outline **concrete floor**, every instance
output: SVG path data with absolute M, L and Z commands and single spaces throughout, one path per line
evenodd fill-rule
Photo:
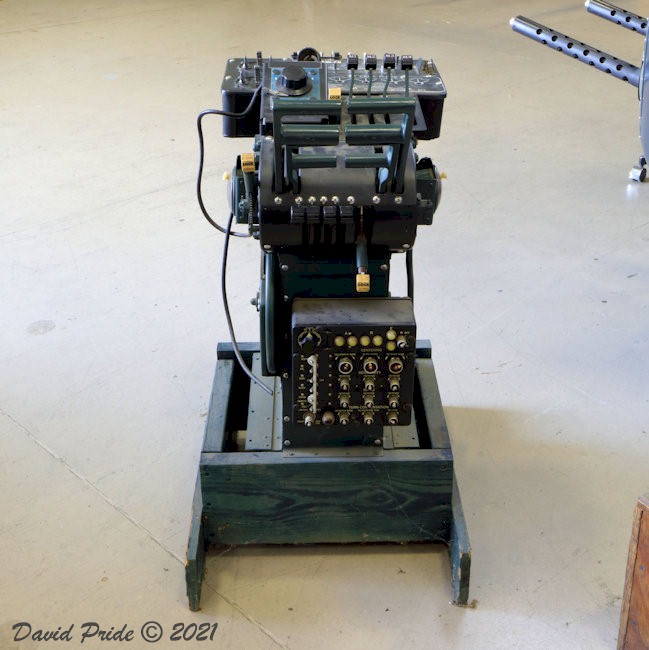
M 633 507 L 637 496 L 649 490 L 649 185 L 628 183 L 626 174 L 639 155 L 637 91 L 513 34 L 507 20 L 520 12 L 639 65 L 642 38 L 586 14 L 581 1 L 547 0 L 489 3 L 465 0 L 395 3 L 169 0 L 6 0 L 0 4 L 0 275 L 2 282 L 0 321 L 0 548 L 0 648 L 60 647 L 53 642 L 13 641 L 12 624 L 27 620 L 35 630 L 74 627 L 76 648 L 83 622 L 136 630 L 129 647 L 152 647 L 138 637 L 142 624 L 155 619 L 169 634 L 175 622 L 219 623 L 212 643 L 162 641 L 153 647 L 286 648 L 611 648 L 615 645 Z M 473 547 L 471 610 L 450 606 L 449 565 L 443 548 L 416 547 L 235 549 L 209 560 L 201 613 L 187 610 L 183 566 L 191 502 L 217 343 L 228 338 L 218 290 L 222 238 L 203 221 L 193 196 L 198 151 L 194 117 L 201 109 L 220 106 L 219 86 L 226 57 L 257 52 L 283 56 L 307 44 L 324 50 L 409 52 L 435 58 L 448 88 L 441 139 L 419 146 L 449 175 L 434 226 L 420 229 L 415 252 L 419 333 L 430 338 Z M 254 242 L 235 241 L 231 269 L 231 303 L 240 340 L 257 340 L 257 315 L 247 302 L 258 286 L 258 250 Z M 250 142 L 221 139 L 219 117 L 207 123 L 207 204 L 221 217 L 226 211 L 226 187 L 219 179 Z M 647 15 L 647 2 L 626 0 L 626 8 Z M 121 646 L 86 641 L 82 647 Z

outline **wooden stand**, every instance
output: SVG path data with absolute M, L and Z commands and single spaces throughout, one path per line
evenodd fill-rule
M 451 447 L 427 341 L 418 343 L 413 425 L 406 427 L 385 427 L 382 447 L 282 450 L 280 382 L 274 378 L 265 378 L 276 394 L 273 399 L 249 381 L 236 363 L 231 346 L 218 345 L 217 363 L 195 493 L 186 562 L 186 582 L 190 609 L 198 610 L 208 545 L 441 542 L 448 546 L 451 568 L 452 601 L 460 606 L 468 603 L 471 551 L 453 466 Z M 239 345 L 247 362 L 258 366 L 258 344 Z
M 649 650 L 649 494 L 639 498 L 635 511 L 629 552 L 618 642 L 618 650 Z

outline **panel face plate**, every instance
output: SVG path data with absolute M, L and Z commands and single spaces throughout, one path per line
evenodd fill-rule
M 412 302 L 407 298 L 319 299 L 295 299 L 293 308 L 292 329 L 292 374 L 290 391 L 291 403 L 285 405 L 285 413 L 291 413 L 291 422 L 284 425 L 284 437 L 290 439 L 293 446 L 320 446 L 328 444 L 340 444 L 341 437 L 349 444 L 372 444 L 377 437 L 381 440 L 383 426 L 405 426 L 411 422 L 415 361 L 416 330 Z

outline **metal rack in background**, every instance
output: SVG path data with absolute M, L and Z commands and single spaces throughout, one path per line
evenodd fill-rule
M 580 61 L 638 88 L 638 96 L 640 103 L 640 113 L 639 122 L 642 153 L 637 164 L 633 166 L 629 174 L 630 179 L 641 182 L 645 180 L 647 172 L 647 160 L 649 156 L 649 56 L 648 19 L 625 10 L 602 0 L 586 0 L 585 5 L 588 12 L 642 35 L 645 39 L 643 58 L 642 63 L 639 67 L 545 26 L 523 16 L 512 18 L 510 23 L 513 30 L 555 50 Z

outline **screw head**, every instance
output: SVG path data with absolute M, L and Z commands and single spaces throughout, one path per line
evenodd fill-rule
M 284 379 L 288 379 L 289 375 L 288 372 L 284 372 L 283 374 L 282 372 L 282 378 Z M 286 416 L 285 419 L 286 422 L 288 420 L 288 416 Z
M 374 195 L 372 198 L 372 202 L 375 204 L 379 204 L 381 200 L 379 196 L 378 195 Z
M 320 203 L 323 205 L 327 203 L 327 197 L 323 195 L 323 196 L 320 197 Z
M 282 198 L 278 196 L 274 197 L 274 203 L 277 205 L 281 205 L 282 203 Z
M 350 204 L 350 205 L 355 203 L 355 197 L 350 195 L 350 196 L 347 197 L 347 203 Z
M 284 440 L 283 442 L 283 446 L 286 447 L 290 447 L 291 445 L 291 441 L 289 440 Z
M 290 422 L 290 417 L 287 415 L 283 417 L 283 421 L 286 422 Z
M 269 250 L 271 249 L 271 245 L 267 244 L 266 244 L 264 245 L 263 246 L 264 250 Z
M 310 205 L 314 205 L 316 202 L 316 198 L 315 196 L 311 196 L 308 198 L 308 202 Z
M 378 438 L 374 440 L 374 445 L 377 446 L 377 447 L 382 445 L 382 440 Z
M 334 205 L 337 205 L 339 202 L 339 197 L 335 195 L 333 196 L 332 196 L 331 200 Z
M 385 264 L 381 264 L 379 268 L 380 268 L 381 271 L 387 271 L 388 269 L 388 265 L 384 263 Z
M 287 264 L 282 264 L 281 266 L 281 270 L 285 272 L 288 271 L 288 267 L 289 268 Z
M 411 244 L 406 243 L 402 244 L 402 248 L 407 249 L 411 248 L 410 247 L 410 245 Z
M 394 200 L 397 205 L 399 205 L 401 204 L 403 200 L 401 196 L 395 196 Z
M 303 199 L 301 196 L 297 196 L 296 198 L 295 196 L 295 204 L 299 206 L 300 205 L 303 203 Z

